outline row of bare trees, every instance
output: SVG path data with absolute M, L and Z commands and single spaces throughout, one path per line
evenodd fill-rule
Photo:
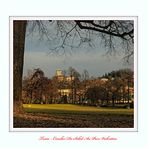
M 26 103 L 48 103 L 50 102 L 49 98 L 54 98 L 56 94 L 56 82 L 53 86 L 54 80 L 52 81 L 46 77 L 45 78 L 44 72 L 40 69 L 39 68 L 28 72 L 28 76 L 24 77 L 23 82 L 23 89 L 22 93 L 23 97 L 23 102 Z
M 87 103 L 91 105 L 108 106 L 116 106 L 121 105 L 126 106 L 124 105 L 125 103 L 128 107 L 130 104 L 133 105 L 134 94 L 133 87 L 133 82 L 130 82 L 130 86 L 128 80 L 119 78 L 115 78 L 113 79 L 109 79 L 105 82 L 101 82 L 96 86 L 91 87 L 87 89 L 86 93 L 86 97 Z
M 74 69 L 74 68 L 70 67 L 67 73 L 69 73 L 70 77 L 75 77 L 71 81 L 67 81 L 63 75 L 63 79 L 59 81 L 55 75 L 52 79 L 48 79 L 48 78 L 44 76 L 44 72 L 40 69 L 35 69 L 29 73 L 27 77 L 24 78 L 23 83 L 23 99 L 24 103 L 47 103 L 45 104 L 52 103 L 68 103 L 79 104 L 88 105 L 111 106 L 109 105 L 114 106 L 118 104 L 125 104 L 125 103 L 129 105 L 132 101 L 134 92 L 133 91 L 134 84 L 133 79 L 133 73 L 130 69 L 115 71 L 107 74 L 102 77 L 96 78 L 89 78 L 89 74 L 87 70 L 83 70 L 85 71 L 80 75 L 79 72 Z M 64 95 L 62 95 L 60 90 L 64 90 L 62 89 L 66 89 L 70 90 L 69 94 L 68 96 Z

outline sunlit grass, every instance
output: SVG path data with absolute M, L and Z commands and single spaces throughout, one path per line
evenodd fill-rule
M 114 108 L 108 107 L 110 108 L 101 107 L 83 106 L 79 105 L 65 104 L 24 104 L 23 106 L 24 110 L 23 114 L 16 114 L 14 117 L 14 127 L 18 127 L 33 128 L 58 128 L 56 127 L 63 128 L 88 128 L 86 127 L 95 128 L 133 128 L 134 126 L 134 122 L 133 109 L 124 109 Z
M 105 114 L 105 113 L 110 114 L 133 114 L 133 109 L 126 109 L 122 108 L 124 109 L 114 108 L 100 107 L 84 106 L 79 105 L 65 104 L 24 104 L 23 106 L 25 111 L 28 112 L 40 112 L 44 113 L 42 112 L 51 113 L 67 113 L 65 112 L 72 113 L 90 113 Z

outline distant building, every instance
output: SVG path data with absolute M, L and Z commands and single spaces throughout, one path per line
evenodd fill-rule
M 62 70 L 58 69 L 56 71 L 56 76 L 63 76 L 63 74 Z
M 55 77 L 56 76 L 59 81 L 65 81 L 63 80 L 70 82 L 74 80 L 74 76 L 68 76 L 64 75 L 62 70 L 58 69 L 56 71 Z
M 55 77 L 56 76 L 59 81 L 63 81 L 64 80 L 64 76 L 62 70 L 58 69 L 56 71 Z
M 69 82 L 74 80 L 74 77 L 72 76 L 66 76 L 66 81 L 70 81 Z
M 101 81 L 103 82 L 107 82 L 109 80 L 106 78 L 102 78 Z
M 68 76 L 64 74 L 62 70 L 58 69 L 57 69 L 55 74 L 55 78 L 56 77 L 58 81 L 65 83 L 65 82 L 70 85 L 67 86 L 69 86 L 69 87 L 63 88 L 59 88 L 58 91 L 59 92 L 61 97 L 63 96 L 67 96 L 67 98 L 69 98 L 71 93 L 72 93 L 72 89 L 70 88 L 71 84 L 70 86 L 71 82 L 75 79 L 74 76 L 69 76 L 68 74 Z
M 70 97 L 71 89 L 58 89 L 58 93 L 59 92 L 61 96 L 65 96 Z

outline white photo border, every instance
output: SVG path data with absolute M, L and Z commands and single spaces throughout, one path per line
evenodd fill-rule
M 9 132 L 138 132 L 138 16 L 9 16 L 9 70 L 10 68 L 9 73 Z M 14 128 L 13 125 L 13 20 L 133 20 L 134 22 L 134 127 L 132 128 Z

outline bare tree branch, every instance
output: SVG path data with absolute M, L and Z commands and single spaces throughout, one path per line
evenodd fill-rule
M 115 33 L 109 30 L 106 30 L 110 27 L 112 27 L 113 21 L 109 21 L 108 25 L 104 26 L 102 26 L 93 22 L 94 21 L 85 21 L 81 20 L 83 21 L 79 20 L 75 20 L 76 24 L 82 29 L 92 30 L 95 31 L 103 33 L 114 36 L 119 37 L 123 39 L 127 40 L 127 38 L 124 38 L 129 35 L 130 37 L 132 33 L 133 35 L 134 29 L 131 29 L 131 30 L 127 32 L 119 33 L 119 32 L 118 28 Z M 93 25 L 91 26 L 87 26 L 82 24 L 83 22 L 87 23 Z

